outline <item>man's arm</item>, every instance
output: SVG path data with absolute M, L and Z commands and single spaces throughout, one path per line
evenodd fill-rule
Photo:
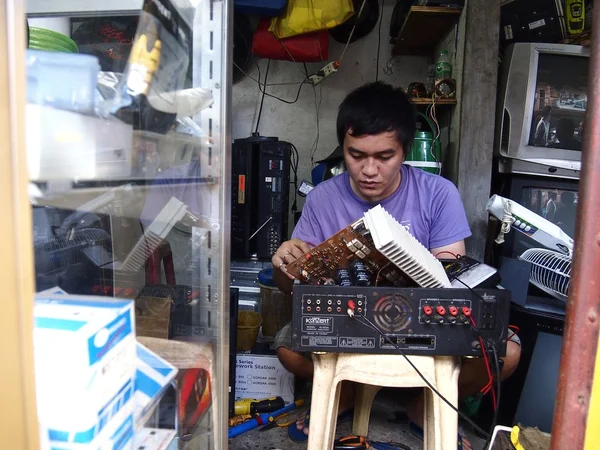
M 466 251 L 464 240 L 461 240 L 442 247 L 436 248 L 430 250 L 433 255 L 438 258 L 443 259 L 452 259 L 461 256 L 465 255 Z

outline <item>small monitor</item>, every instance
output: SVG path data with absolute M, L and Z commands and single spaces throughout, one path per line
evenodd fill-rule
M 577 206 L 579 201 L 578 182 L 573 180 L 562 180 L 540 177 L 513 175 L 508 186 L 508 191 L 504 192 L 505 196 L 517 202 L 524 207 L 541 216 L 560 227 L 569 237 L 575 239 Z M 506 235 L 506 239 L 501 249 L 501 254 L 506 257 L 517 258 L 527 249 L 543 247 L 540 243 L 532 239 L 525 234 L 512 231 Z
M 500 172 L 532 174 L 575 179 L 579 179 L 583 138 L 585 127 L 584 117 L 587 105 L 589 50 L 580 46 L 559 44 L 517 43 L 508 47 L 503 60 L 499 87 L 495 149 L 500 165 Z

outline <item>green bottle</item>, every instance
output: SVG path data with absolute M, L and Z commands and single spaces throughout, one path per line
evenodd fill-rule
M 436 61 L 435 76 L 436 79 L 450 79 L 452 75 L 452 67 L 450 62 L 450 58 L 447 50 L 441 50 Z

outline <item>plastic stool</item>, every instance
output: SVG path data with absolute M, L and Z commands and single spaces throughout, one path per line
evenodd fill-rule
M 408 388 L 428 386 L 410 365 L 402 355 L 378 355 L 335 353 L 313 354 L 314 372 L 310 416 L 310 429 L 308 441 L 308 450 L 327 450 L 333 448 L 341 382 L 347 380 L 361 383 L 357 389 L 352 434 L 367 436 L 371 406 L 376 393 L 383 387 L 401 387 Z M 429 389 L 425 389 L 424 426 L 424 450 L 455 450 L 457 446 L 457 413 Z M 460 359 L 453 357 L 407 356 L 423 375 L 448 401 L 457 407 L 458 395 L 458 379 L 460 371 Z

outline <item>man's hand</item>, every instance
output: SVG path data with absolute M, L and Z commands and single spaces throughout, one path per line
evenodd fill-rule
M 310 246 L 305 242 L 298 239 L 291 239 L 283 243 L 275 253 L 272 258 L 272 264 L 274 269 L 278 269 L 287 275 L 287 277 L 293 280 L 294 276 L 288 273 L 285 266 L 298 258 L 304 255 L 310 251 Z

